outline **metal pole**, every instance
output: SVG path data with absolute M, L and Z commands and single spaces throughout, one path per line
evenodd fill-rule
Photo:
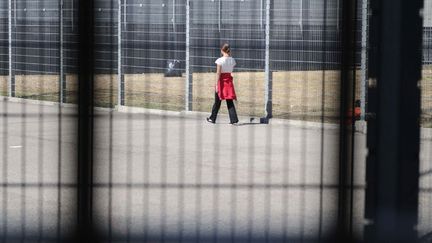
M 173 29 L 174 35 L 176 35 L 175 31 L 176 33 L 176 0 L 173 0 L 173 8 L 172 19 Z
M 336 0 L 337 5 L 336 8 L 336 26 L 337 30 L 339 30 L 340 20 L 339 21 L 340 17 L 340 3 L 339 1 L 341 0 Z
M 118 61 L 118 78 L 118 101 L 117 103 L 118 107 L 124 105 L 124 77 L 122 71 L 122 17 L 122 0 L 118 0 Z
M 185 69 L 186 67 L 185 94 L 185 110 L 187 111 L 191 111 L 192 109 L 192 85 L 193 81 L 192 72 L 190 49 L 190 12 L 191 2 L 192 1 L 188 0 L 186 2 L 186 65 Z
M 265 0 L 261 0 L 260 3 L 260 27 L 262 31 L 264 25 L 263 23 L 264 21 L 263 16 L 263 7 L 264 7 L 263 3 L 264 5 L 263 1 Z
M 74 4 L 75 0 L 71 0 L 71 12 L 70 10 L 71 18 L 71 28 L 73 32 L 74 30 Z
M 299 20 L 300 30 L 303 31 L 303 0 L 300 0 L 300 18 Z
M 218 5 L 218 27 L 220 33 L 221 30 L 221 0 L 219 0 Z
M 127 19 L 127 0 L 124 0 L 124 7 L 123 11 L 124 11 L 123 15 L 123 19 L 124 23 L 123 22 L 124 26 L 124 27 L 126 31 Z
M 355 55 L 356 31 L 356 4 L 357 0 L 348 0 L 343 2 L 341 6 L 340 55 L 340 61 L 339 65 L 340 71 L 340 82 L 339 91 L 340 95 L 339 102 L 339 119 L 338 164 L 338 183 L 337 224 L 336 228 L 337 238 L 336 242 L 353 242 L 352 221 L 352 207 L 353 203 L 352 198 L 353 188 L 352 179 L 354 140 L 353 126 L 346 114 L 349 109 L 351 109 L 352 105 L 355 78 L 353 70 L 356 68 L 354 59 Z M 351 123 L 348 126 L 347 121 Z
M 368 37 L 368 1 L 370 0 L 363 0 L 362 3 L 362 24 L 361 53 L 361 108 L 361 120 L 365 120 L 366 108 L 366 103 L 368 83 L 367 74 L 367 59 Z
M 13 1 L 14 5 L 14 10 L 13 8 L 14 17 L 13 15 L 14 23 L 15 27 L 16 27 L 17 21 L 17 0 L 15 0 Z
M 64 48 L 63 44 L 64 40 L 64 28 L 63 30 L 64 24 L 63 20 L 64 16 L 63 7 L 64 3 L 63 0 L 60 0 L 59 12 L 60 24 L 60 29 L 59 33 L 60 37 L 60 51 L 59 49 L 60 55 L 60 75 L 59 79 L 60 85 L 60 95 L 59 100 L 60 104 L 62 104 L 66 101 L 66 97 L 65 93 L 66 89 L 66 82 L 64 70 Z
M 15 83 L 14 85 L 15 79 L 13 69 L 12 49 L 12 0 L 8 0 L 8 50 L 9 68 L 8 87 L 8 96 L 13 98 L 14 94 L 14 89 Z
M 78 95 L 78 110 L 77 157 L 77 198 L 76 220 L 77 224 L 76 239 L 72 239 L 73 242 L 99 242 L 93 222 L 93 198 L 93 170 L 94 166 L 93 161 L 93 139 L 94 115 L 93 111 L 94 101 L 93 97 L 94 93 L 94 1 L 84 0 L 79 0 L 78 3 Z
M 266 0 L 266 15 L 265 38 L 265 108 L 265 118 L 268 119 L 272 117 L 272 73 L 270 69 L 270 44 L 271 12 L 271 0 Z
M 422 18 L 418 13 L 423 6 L 423 0 L 372 0 L 370 4 L 371 12 L 370 20 L 369 76 L 370 83 L 368 112 L 375 112 L 374 116 L 368 117 L 367 140 L 368 155 L 366 161 L 366 170 L 365 231 L 364 242 L 418 242 L 418 235 L 416 227 L 418 223 L 419 189 L 419 171 L 420 131 L 419 123 L 421 102 L 420 90 L 418 85 L 421 78 L 422 52 L 421 44 L 423 31 Z

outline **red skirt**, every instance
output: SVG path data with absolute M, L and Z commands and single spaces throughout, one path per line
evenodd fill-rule
M 217 86 L 218 94 L 220 100 L 236 100 L 236 95 L 233 82 L 233 78 L 231 75 L 231 73 L 221 73 L 218 83 L 218 88 Z

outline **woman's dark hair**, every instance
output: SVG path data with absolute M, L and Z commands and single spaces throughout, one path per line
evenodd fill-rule
M 231 53 L 231 49 L 229 44 L 225 43 L 224 43 L 221 48 L 222 51 L 230 55 Z

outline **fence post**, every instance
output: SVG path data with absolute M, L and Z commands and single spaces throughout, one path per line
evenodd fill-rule
M 264 3 L 263 1 L 265 0 L 261 0 L 260 3 L 260 29 L 263 30 L 264 23 L 263 14 Z
M 93 131 L 94 125 L 94 112 L 93 108 L 94 104 L 94 40 L 94 1 L 84 0 L 78 0 L 78 38 L 77 42 L 78 66 L 78 107 L 77 126 L 78 130 L 77 135 L 77 169 L 76 174 L 77 178 L 76 191 L 76 238 L 71 240 L 73 242 L 99 242 L 97 238 L 93 220 L 94 210 L 93 198 L 94 158 L 93 153 L 94 135 Z
M 222 11 L 222 4 L 221 0 L 219 0 L 218 3 L 218 29 L 220 34 L 221 30 L 221 27 L 222 23 L 221 25 Z
M 340 4 L 341 6 L 340 0 L 336 0 L 337 5 L 336 8 L 336 25 L 338 32 L 340 29 L 340 22 L 341 24 L 340 15 L 341 14 L 340 11 L 341 11 L 340 6 L 341 8 Z
M 187 111 L 191 111 L 192 109 L 192 84 L 193 80 L 191 66 L 190 44 L 190 10 L 191 4 L 190 0 L 187 0 L 186 3 L 186 61 L 186 67 L 185 92 L 185 110 Z
M 368 45 L 368 1 L 370 0 L 363 0 L 362 3 L 362 14 L 361 47 L 361 98 L 360 96 L 361 103 L 360 105 L 361 109 L 361 120 L 365 120 L 366 108 L 366 103 L 368 83 L 367 72 L 367 57 L 368 49 L 367 51 Z
M 374 115 L 368 118 L 367 144 L 368 152 L 366 163 L 366 176 L 364 242 L 419 242 L 417 227 L 419 215 L 419 175 L 420 127 L 419 120 L 421 113 L 421 96 L 418 84 L 421 77 L 421 60 L 422 56 L 421 43 L 423 31 L 422 18 L 418 13 L 423 7 L 423 0 L 370 0 L 370 32 L 368 74 L 370 82 L 368 110 Z
M 12 47 L 13 49 L 12 40 L 12 0 L 8 0 L 8 61 L 9 65 L 8 70 L 9 68 L 8 87 L 8 96 L 10 97 L 14 97 L 15 95 L 15 76 L 13 68 L 13 64 Z
M 176 33 L 176 0 L 173 0 L 172 3 L 173 7 L 172 20 L 173 28 L 173 32 Z
M 59 34 L 60 39 L 59 46 L 60 44 L 59 49 L 60 58 L 59 62 L 60 66 L 60 72 L 59 81 L 60 85 L 59 90 L 60 94 L 59 95 L 59 100 L 60 104 L 62 104 L 66 102 L 66 80 L 64 70 L 64 44 L 63 46 L 64 40 L 64 14 L 63 9 L 64 1 L 60 0 L 59 9 L 59 29 L 60 27 Z
M 267 119 L 272 118 L 272 73 L 270 67 L 270 38 L 271 16 L 271 0 L 266 0 L 266 15 L 265 38 L 265 108 L 265 118 Z
M 299 24 L 301 32 L 303 32 L 303 0 L 300 0 L 300 13 Z
M 118 108 L 126 103 L 123 102 L 125 101 L 124 96 L 124 79 L 122 67 L 122 0 L 118 0 L 118 61 L 118 71 L 117 75 L 118 83 L 118 100 L 117 104 Z

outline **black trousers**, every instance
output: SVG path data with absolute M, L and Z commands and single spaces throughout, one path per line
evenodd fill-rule
M 230 123 L 236 123 L 239 121 L 237 115 L 233 100 L 228 100 L 229 99 L 226 100 L 229 114 L 230 119 Z M 217 92 L 215 92 L 215 102 L 213 106 L 212 111 L 210 118 L 211 120 L 215 122 L 216 121 L 218 112 L 220 108 L 221 104 L 222 101 L 220 100 Z

